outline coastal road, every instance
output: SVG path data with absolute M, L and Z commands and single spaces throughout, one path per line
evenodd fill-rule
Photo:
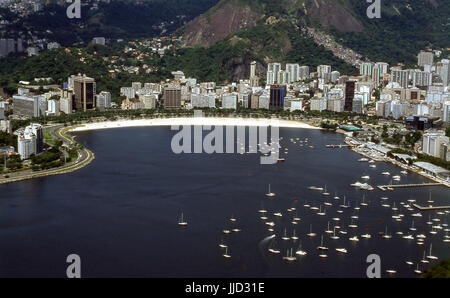
M 83 167 L 87 165 L 95 158 L 93 153 L 89 149 L 84 148 L 78 151 L 78 155 L 77 159 L 73 162 L 64 165 L 60 167 L 46 170 L 40 171 L 27 170 L 4 174 L 0 178 L 0 184 L 10 183 L 23 180 L 53 175 L 68 173 L 74 171 Z M 75 143 L 74 141 L 65 135 L 63 130 L 68 129 L 62 125 L 58 125 L 46 128 L 44 128 L 49 130 L 50 135 L 54 138 L 62 141 L 64 145 L 69 146 Z M 5 179 L 5 175 L 10 176 Z

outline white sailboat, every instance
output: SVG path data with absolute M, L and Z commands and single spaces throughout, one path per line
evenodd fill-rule
M 325 233 L 330 234 L 334 233 L 332 232 L 334 231 L 330 230 L 330 223 L 328 220 L 327 229 L 326 231 L 325 229 Z
M 287 250 L 287 255 L 283 257 L 283 261 L 284 260 L 288 262 L 293 262 L 297 260 L 298 259 L 294 256 L 293 251 L 293 250 L 291 247 L 291 251 Z
M 419 262 L 426 264 L 430 263 L 429 262 L 426 258 L 426 251 L 423 252 L 423 257 L 421 261 Z
M 392 237 L 392 235 L 388 234 L 387 231 L 387 227 L 386 225 L 385 232 L 382 237 L 386 239 L 391 239 Z
M 316 214 L 320 216 L 325 216 L 326 214 L 325 209 L 324 207 L 322 212 L 322 205 L 320 205 L 320 208 L 318 213 Z
M 316 236 L 316 233 L 313 233 L 312 230 L 312 224 L 310 224 L 310 231 L 307 235 L 307 236 L 312 237 Z
M 334 240 L 336 240 L 340 238 L 340 237 L 336 235 L 336 227 L 334 227 L 333 232 L 333 234 L 330 238 Z
M 432 255 L 432 244 L 430 244 L 430 251 L 428 256 L 427 257 L 428 259 L 432 260 L 436 260 L 439 258 L 437 257 Z
M 295 254 L 300 256 L 304 256 L 307 255 L 307 252 L 303 250 L 302 249 L 302 245 L 300 241 L 299 247 L 297 249 Z
M 289 240 L 290 239 L 287 235 L 287 230 L 285 227 L 284 231 L 284 235 L 280 238 L 283 240 Z
M 184 216 L 182 212 L 181 214 L 181 218 L 179 220 L 178 225 L 181 226 L 187 226 L 188 223 L 184 220 Z
M 267 194 L 266 192 L 266 196 L 269 197 L 274 197 L 275 195 L 275 193 L 271 192 L 271 186 L 269 183 L 269 189 Z
M 418 229 L 414 227 L 414 220 L 412 220 L 412 224 L 410 228 L 409 229 L 409 230 L 414 231 L 415 231 Z
M 422 271 L 419 270 L 419 264 L 417 264 L 416 269 L 415 268 L 414 273 L 418 274 L 422 274 Z
M 296 237 L 296 232 L 294 228 L 293 232 L 293 236 L 290 238 L 293 240 L 298 240 L 299 239 L 297 235 Z
M 343 248 L 336 248 L 335 250 L 338 252 L 346 254 L 348 252 L 347 249 Z
M 231 255 L 228 254 L 228 247 L 225 248 L 225 253 L 223 255 L 224 258 L 231 258 Z
M 318 250 L 328 250 L 328 247 L 325 247 L 323 243 L 323 235 L 321 235 L 321 242 L 320 246 L 317 247 Z
M 270 253 L 275 254 L 280 254 L 280 250 L 276 248 L 273 247 L 274 242 L 275 244 L 275 238 L 270 244 L 268 250 Z

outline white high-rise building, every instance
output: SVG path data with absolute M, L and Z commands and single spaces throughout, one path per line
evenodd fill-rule
M 295 82 L 300 80 L 300 68 L 299 64 L 286 64 L 286 72 L 288 72 L 290 77 L 289 83 Z
M 440 61 L 442 62 L 437 63 L 436 66 L 436 72 L 441 78 L 444 86 L 448 86 L 450 82 L 450 62 L 448 59 L 444 59 Z
M 331 66 L 329 65 L 319 65 L 317 68 L 318 77 L 321 78 L 325 78 L 325 74 L 327 73 L 331 73 Z
M 434 54 L 432 52 L 428 52 L 422 51 L 418 54 L 418 66 L 420 66 L 422 67 L 426 65 L 433 65 Z
M 374 65 L 374 63 L 372 62 L 362 62 L 360 65 L 359 69 L 360 71 L 360 75 L 372 76 L 372 69 Z
M 300 66 L 299 69 L 299 75 L 300 79 L 304 79 L 309 78 L 309 66 Z

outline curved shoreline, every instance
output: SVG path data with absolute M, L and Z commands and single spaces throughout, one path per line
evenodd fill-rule
M 16 177 L 7 177 L 9 178 L 0 177 L 0 185 L 5 184 L 27 180 L 31 179 L 63 174 L 70 173 L 85 167 L 92 162 L 96 158 L 93 152 L 86 148 L 81 151 L 83 152 L 78 152 L 78 157 L 76 161 L 66 164 L 61 167 L 35 172 L 31 172 L 31 173 L 24 171 L 23 175 L 20 175 Z M 66 134 L 66 132 L 70 131 L 71 127 L 60 127 L 55 130 L 57 137 L 68 143 L 75 143 L 74 137 Z M 84 154 L 85 158 L 81 159 Z M 16 173 L 20 173 L 20 171 Z
M 185 125 L 226 126 L 252 126 L 265 127 L 269 126 L 291 128 L 318 129 L 323 129 L 318 127 L 313 126 L 306 123 L 292 120 L 285 120 L 260 118 L 256 119 L 252 118 L 228 118 L 206 117 L 186 117 L 182 118 L 146 119 L 107 121 L 103 122 L 89 123 L 81 125 L 68 130 L 73 132 L 93 130 L 116 128 L 133 127 L 158 126 Z

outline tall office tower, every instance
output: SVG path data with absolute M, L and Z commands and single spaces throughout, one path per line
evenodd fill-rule
M 372 76 L 372 69 L 374 65 L 374 63 L 370 62 L 362 62 L 360 65 L 360 75 Z
M 450 62 L 448 59 L 444 59 L 437 63 L 436 66 L 436 72 L 441 78 L 444 85 L 444 86 L 448 86 L 450 82 Z
M 284 98 L 286 94 L 286 86 L 282 85 L 271 85 L 270 88 L 270 96 L 269 109 L 283 109 L 284 105 Z
M 299 75 L 300 79 L 304 79 L 309 77 L 309 66 L 300 66 L 299 71 Z
M 290 81 L 287 83 L 290 83 L 295 82 L 300 80 L 300 68 L 299 64 L 286 64 L 286 72 L 288 72 L 290 77 Z
M 167 109 L 177 109 L 181 108 L 181 88 L 177 87 L 168 87 L 164 88 L 164 108 Z
M 94 79 L 86 76 L 87 75 L 78 76 L 73 78 L 74 90 L 74 102 L 73 102 L 75 110 L 81 110 L 85 111 L 95 109 L 95 102 L 96 84 Z
M 317 68 L 318 77 L 320 78 L 324 78 L 326 73 L 331 73 L 331 66 L 329 65 L 319 65 Z
M 433 65 L 434 54 L 431 52 L 420 51 L 420 52 L 418 55 L 418 66 L 420 66 L 422 67 L 426 65 Z
M 391 79 L 390 77 L 391 82 L 395 82 L 399 83 L 400 86 L 404 88 L 407 88 L 409 84 L 409 71 L 407 70 L 402 70 L 398 68 L 392 68 L 391 71 Z
M 281 69 L 281 63 L 269 63 L 268 66 L 268 72 L 271 70 L 274 76 L 274 82 L 272 83 L 277 83 L 278 73 Z
M 251 87 L 255 87 L 259 86 L 259 77 L 256 76 L 256 65 L 257 65 L 256 61 L 252 61 L 250 65 L 250 85 Z
M 355 92 L 355 81 L 347 81 L 345 84 L 345 96 L 344 111 L 347 111 L 352 112 L 354 94 Z

